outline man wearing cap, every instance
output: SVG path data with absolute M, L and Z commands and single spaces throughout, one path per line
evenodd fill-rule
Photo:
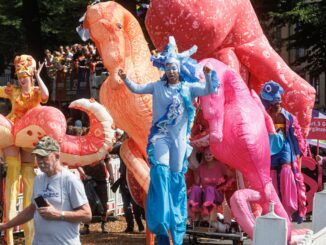
M 79 179 L 71 172 L 67 169 L 63 167 L 60 161 L 60 147 L 58 142 L 49 136 L 44 136 L 37 144 L 32 152 L 35 156 L 39 167 L 42 172 L 35 179 L 32 199 L 32 203 L 14 218 L 6 223 L 0 223 L 0 230 L 11 228 L 25 223 L 34 218 L 35 236 L 34 234 L 33 245 L 44 244 L 50 245 L 59 244 L 80 244 L 79 233 L 79 222 L 89 222 L 91 219 L 91 213 L 90 209 L 83 185 Z M 46 207 L 39 207 L 34 199 L 41 196 L 45 199 Z

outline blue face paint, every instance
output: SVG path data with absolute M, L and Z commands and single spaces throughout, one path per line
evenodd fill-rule
M 177 72 L 178 70 L 178 66 L 176 65 L 172 65 L 170 66 L 165 66 L 165 72 Z
M 274 105 L 282 103 L 282 100 L 280 99 L 278 99 L 273 101 L 272 100 L 271 104 Z

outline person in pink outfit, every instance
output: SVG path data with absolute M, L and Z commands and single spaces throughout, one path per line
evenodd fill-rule
M 199 166 L 194 173 L 195 173 L 195 183 L 192 187 L 190 191 L 189 200 L 189 214 L 194 220 L 199 218 L 200 216 L 205 219 L 209 216 L 211 212 L 215 207 L 223 202 L 224 198 L 224 193 L 217 188 L 225 184 L 227 178 L 226 175 L 227 173 L 225 165 L 215 159 L 208 146 L 204 151 L 204 157 Z

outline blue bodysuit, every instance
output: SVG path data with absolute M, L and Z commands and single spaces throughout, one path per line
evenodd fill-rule
M 217 80 L 211 74 L 216 74 L 214 70 L 209 75 L 205 74 L 206 82 L 198 82 L 190 83 L 183 81 L 177 84 L 170 84 L 165 80 L 160 80 L 156 82 L 145 84 L 136 84 L 125 78 L 125 83 L 132 92 L 140 94 L 153 94 L 153 105 L 152 103 L 153 115 L 152 126 L 148 141 L 147 153 L 151 168 L 150 172 L 151 180 L 147 198 L 146 211 L 147 222 L 151 231 L 156 234 L 159 241 L 163 238 L 167 242 L 158 242 L 162 244 L 168 244 L 168 232 L 170 229 L 174 244 L 182 244 L 184 234 L 186 229 L 187 211 L 186 187 L 185 182 L 184 175 L 187 170 L 187 159 L 190 154 L 192 149 L 188 143 L 189 139 L 190 126 L 193 119 L 195 110 L 192 104 L 193 100 L 199 96 L 204 96 L 217 91 Z

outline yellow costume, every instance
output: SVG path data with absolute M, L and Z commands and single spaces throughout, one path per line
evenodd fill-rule
M 16 216 L 16 208 L 19 185 L 19 176 L 22 175 L 23 185 L 23 209 L 30 205 L 32 195 L 34 179 L 35 175 L 34 170 L 34 162 L 22 163 L 20 154 L 13 156 L 6 156 L 7 169 L 5 194 L 6 210 L 6 220 L 8 221 Z M 40 105 L 40 103 L 46 103 L 47 99 L 43 101 L 41 91 L 39 87 L 32 86 L 28 93 L 24 93 L 21 88 L 10 84 L 6 86 L 0 86 L 0 98 L 5 98 L 10 100 L 12 107 L 11 113 L 6 117 L 14 123 L 23 116 L 31 109 Z M 18 77 L 30 77 L 32 83 L 34 70 L 36 66 L 35 61 L 31 56 L 25 55 L 15 57 L 15 66 Z M 24 226 L 25 244 L 28 245 L 32 244 L 33 236 L 34 236 L 33 221 L 28 221 Z M 7 244 L 10 245 L 14 244 L 13 239 L 13 229 L 9 229 L 7 232 Z
M 41 92 L 39 88 L 37 87 L 32 87 L 31 91 L 27 94 L 23 94 L 20 87 L 18 87 L 11 85 L 6 85 L 8 86 L 4 86 L 0 87 L 0 98 L 6 98 L 10 100 L 12 107 L 11 113 L 7 116 L 8 119 L 15 123 L 15 121 L 23 116 L 28 110 L 40 105 L 40 103 L 45 103 L 48 101 L 46 100 L 42 100 Z

